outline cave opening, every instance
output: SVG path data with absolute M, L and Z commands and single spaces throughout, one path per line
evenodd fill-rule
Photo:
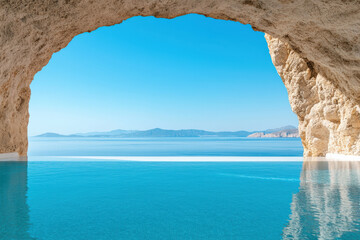
M 61 147 L 50 139 L 72 135 L 76 137 L 103 137 L 104 133 L 110 132 L 109 137 L 128 136 L 132 138 L 140 136 L 136 131 L 147 132 L 156 137 L 160 130 L 203 130 L 207 132 L 236 132 L 245 131 L 260 137 L 269 133 L 273 129 L 298 125 L 298 121 L 289 104 L 286 89 L 272 63 L 263 33 L 254 31 L 251 26 L 232 21 L 214 19 L 195 14 L 189 14 L 172 19 L 162 19 L 151 17 L 134 17 L 112 27 L 102 27 L 92 32 L 78 35 L 61 51 L 53 55 L 51 61 L 35 76 L 31 85 L 30 118 L 28 130 L 29 140 L 29 155 L 57 154 L 65 149 L 70 153 L 75 153 L 71 143 Z M 170 144 L 160 141 L 157 152 L 153 153 L 145 147 L 139 151 L 132 145 L 133 152 L 125 150 L 125 154 L 158 154 Z M 302 156 L 302 147 L 299 137 L 290 142 L 290 156 Z M 261 153 L 255 149 L 249 154 L 262 155 L 284 154 L 276 150 L 284 147 L 275 142 L 266 146 L 271 152 Z M 204 144 L 195 154 L 212 154 L 210 145 Z M 159 134 L 186 134 L 191 138 L 199 132 L 168 133 Z M 90 143 L 89 147 L 78 146 L 88 153 L 93 147 Z M 38 135 L 43 135 L 47 143 L 40 141 Z M 123 149 L 112 154 L 124 154 Z M 232 150 L 227 150 L 230 155 Z

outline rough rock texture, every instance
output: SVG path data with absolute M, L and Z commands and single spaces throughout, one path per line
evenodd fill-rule
M 328 153 L 359 154 L 359 140 L 360 64 L 360 3 L 356 0 L 206 0 L 40 0 L 29 1 L 25 0 L 0 0 L 0 152 L 17 152 L 21 155 L 26 155 L 27 143 L 28 103 L 30 95 L 29 85 L 37 72 L 48 63 L 53 53 L 65 47 L 73 37 L 81 33 L 91 31 L 102 26 L 108 26 L 119 23 L 128 18 L 139 15 L 171 18 L 190 13 L 198 13 L 214 18 L 237 21 L 252 25 L 254 29 L 267 33 L 273 61 L 288 88 L 290 101 L 293 109 L 299 116 L 301 137 L 305 148 L 305 155 L 320 156 Z
M 352 155 L 360 155 L 360 110 L 358 101 L 348 96 L 344 90 L 340 89 L 333 79 L 326 78 L 323 74 L 315 71 L 313 67 L 313 63 L 308 62 L 291 49 L 288 44 L 270 36 L 266 35 L 267 40 L 273 62 L 287 89 L 292 110 L 298 115 L 299 123 L 299 132 L 304 148 L 304 156 L 323 156 L 327 153 L 332 153 Z

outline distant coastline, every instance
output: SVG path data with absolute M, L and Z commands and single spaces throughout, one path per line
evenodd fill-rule
M 279 128 L 272 129 L 268 129 L 263 131 L 221 131 L 217 132 L 193 129 L 173 130 L 169 130 L 165 129 L 157 128 L 146 130 L 123 130 L 119 129 L 106 132 L 96 132 L 80 133 L 65 135 L 50 132 L 34 136 L 35 137 L 102 137 L 125 138 L 139 138 L 160 137 L 158 138 L 167 137 L 237 137 L 260 138 L 298 138 L 299 136 L 298 129 L 295 127 L 290 125 Z

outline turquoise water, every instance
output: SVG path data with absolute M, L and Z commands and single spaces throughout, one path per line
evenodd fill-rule
M 126 139 L 122 138 L 72 138 L 68 137 L 64 138 L 40 138 L 32 137 L 29 143 L 29 156 L 302 156 L 303 152 L 302 144 L 300 139 L 284 138 L 262 139 L 240 138 L 144 138 L 130 138 Z
M 108 139 L 75 138 L 51 139 L 39 138 L 30 140 L 28 162 L 0 162 L 0 239 L 78 240 L 127 239 L 247 239 L 256 240 L 275 239 L 360 239 L 360 162 L 253 162 L 251 156 L 273 156 L 272 160 L 284 160 L 283 156 L 299 156 L 303 153 L 299 139 L 217 139 L 213 138 L 183 139 Z M 107 161 L 100 157 L 90 159 L 91 156 L 163 156 L 187 156 L 250 156 L 243 162 L 165 162 Z
M 199 162 L 138 162 L 116 161 L 112 162 L 36 161 L 36 157 L 30 157 L 29 162 L 0 162 L 0 239 L 42 239 L 46 240 L 71 239 L 97 240 L 104 239 L 256 239 L 360 239 L 360 166 L 359 162 L 256 162 L 215 163 Z

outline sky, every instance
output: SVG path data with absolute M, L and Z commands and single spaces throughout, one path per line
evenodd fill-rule
M 102 27 L 90 33 L 84 33 L 77 36 L 63 49 L 53 55 L 49 63 L 35 76 L 31 86 L 29 136 L 49 132 L 65 134 L 94 131 L 104 131 L 116 129 L 141 130 L 154 128 L 175 129 L 199 129 L 217 131 L 258 130 L 298 124 L 297 116 L 291 111 L 286 90 L 272 63 L 263 33 L 253 31 L 250 26 L 235 22 L 214 19 L 194 14 L 170 19 L 165 19 L 150 17 L 134 17 L 112 27 Z

